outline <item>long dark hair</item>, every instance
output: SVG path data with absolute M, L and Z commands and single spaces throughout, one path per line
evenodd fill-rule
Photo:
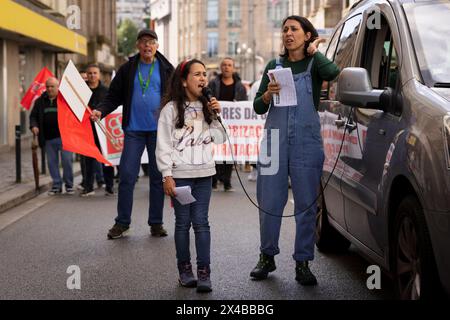
M 317 37 L 318 39 L 318 33 L 314 26 L 313 25 L 307 18 L 296 15 L 291 15 L 284 19 L 282 25 L 282 29 L 287 21 L 290 20 L 295 20 L 299 22 L 305 34 L 310 31 L 311 35 L 311 36 L 309 40 L 305 42 L 304 51 L 305 57 L 308 56 L 307 49 L 310 43 L 312 43 Z M 283 45 L 283 49 L 281 54 L 279 55 L 282 57 L 287 58 L 289 54 L 287 50 L 286 50 Z
M 175 127 L 179 129 L 183 128 L 185 124 L 185 110 L 188 100 L 183 84 L 183 80 L 187 80 L 187 77 L 190 71 L 191 66 L 197 63 L 202 65 L 206 68 L 202 61 L 195 59 L 191 59 L 193 60 L 184 61 L 178 65 L 171 77 L 166 91 L 162 99 L 162 108 L 172 101 L 175 105 L 178 114 Z M 208 107 L 207 99 L 202 96 L 199 99 L 203 106 L 203 112 L 205 120 L 210 125 L 212 121 L 212 114 Z

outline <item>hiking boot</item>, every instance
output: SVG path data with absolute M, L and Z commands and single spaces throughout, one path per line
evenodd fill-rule
M 156 237 L 166 237 L 168 234 L 166 230 L 164 229 L 162 224 L 156 224 L 150 226 L 150 230 L 151 236 Z
M 48 195 L 52 196 L 57 195 L 62 193 L 62 188 L 54 187 L 52 187 L 52 189 L 48 191 Z
M 255 268 L 251 271 L 250 275 L 251 277 L 256 279 L 257 280 L 261 280 L 266 279 L 270 271 L 271 272 L 272 272 L 276 270 L 276 264 L 275 266 L 274 256 L 267 255 L 261 252 L 260 257 L 260 258 Z
M 308 265 L 308 261 L 301 262 L 297 261 L 296 264 L 296 270 L 295 268 L 296 274 L 296 278 L 295 278 L 301 285 L 306 286 L 312 286 L 317 285 L 317 280 L 313 273 L 311 271 Z
M 197 292 L 205 293 L 210 292 L 212 291 L 212 287 L 210 277 L 210 270 L 209 266 L 204 267 L 200 266 L 197 269 L 197 279 L 198 277 L 197 284 Z
M 116 239 L 120 238 L 124 236 L 128 233 L 129 229 L 129 226 L 125 226 L 117 223 L 108 231 L 108 236 L 107 234 L 108 239 Z
M 196 287 L 197 283 L 197 281 L 194 276 L 192 269 L 192 266 L 190 262 L 183 262 L 185 263 L 180 263 L 178 264 L 179 276 L 179 280 L 178 280 L 181 286 L 185 287 L 190 288 Z

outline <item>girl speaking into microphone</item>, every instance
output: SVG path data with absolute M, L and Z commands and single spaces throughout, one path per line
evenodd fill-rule
M 211 98 L 209 102 L 202 94 L 202 89 L 208 85 L 205 64 L 195 59 L 183 62 L 177 66 L 162 102 L 162 107 L 158 125 L 156 156 L 158 168 L 162 172 L 164 192 L 172 198 L 175 214 L 175 242 L 180 284 L 185 287 L 197 287 L 197 292 L 208 292 L 212 291 L 210 276 L 210 228 L 208 218 L 209 205 L 212 191 L 212 176 L 216 174 L 212 143 L 221 144 L 226 141 L 226 134 L 214 113 L 220 113 L 220 105 L 215 98 Z M 197 280 L 193 274 L 189 247 L 190 231 L 191 224 L 194 230 L 197 259 Z M 177 187 L 189 187 L 195 202 L 183 205 L 177 197 Z

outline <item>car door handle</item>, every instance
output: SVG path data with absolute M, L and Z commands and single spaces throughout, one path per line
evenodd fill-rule
M 352 133 L 357 127 L 358 126 L 354 123 L 347 123 L 345 126 L 349 133 Z
M 334 121 L 337 128 L 341 128 L 345 125 L 346 121 L 345 119 L 337 119 Z

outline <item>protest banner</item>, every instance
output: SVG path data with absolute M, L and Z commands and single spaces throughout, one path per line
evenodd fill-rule
M 221 116 L 230 138 L 231 146 L 229 142 L 213 146 L 214 152 L 214 158 L 216 162 L 233 162 L 233 157 L 236 162 L 242 163 L 248 162 L 256 164 L 260 148 L 260 143 L 264 134 L 264 126 L 267 115 L 257 115 L 253 109 L 253 101 L 241 101 L 237 102 L 223 101 L 219 101 L 222 109 Z
M 122 148 L 118 148 L 118 145 L 123 146 L 124 137 L 124 133 L 122 129 L 122 106 L 119 106 L 115 111 L 108 115 L 103 119 L 101 121 L 104 126 L 106 130 L 118 143 L 114 144 L 108 139 L 105 134 L 96 123 L 95 126 L 99 140 L 103 156 L 113 165 L 119 165 L 122 152 Z M 148 155 L 145 147 L 141 160 L 141 164 L 145 164 L 148 163 Z

